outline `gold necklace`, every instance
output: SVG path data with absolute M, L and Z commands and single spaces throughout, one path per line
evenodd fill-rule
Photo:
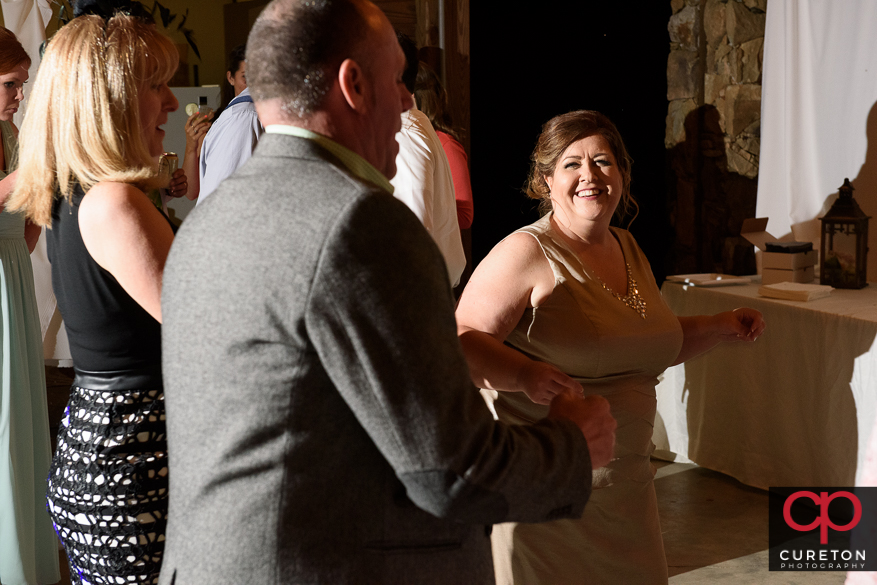
M 646 302 L 640 294 L 636 280 L 633 278 L 629 263 L 625 261 L 627 277 L 627 286 L 628 294 L 622 295 L 612 290 L 604 283 L 600 277 L 588 270 L 584 262 L 578 253 L 577 254 L 572 245 L 564 243 L 562 239 L 560 240 L 578 261 L 585 273 L 590 273 L 601 285 L 604 289 L 627 306 L 637 312 L 642 319 L 646 319 Z M 572 242 L 573 240 L 564 234 L 562 230 L 556 229 L 562 238 L 569 238 Z
M 639 293 L 636 281 L 632 275 L 629 263 L 625 263 L 627 275 L 627 286 L 628 294 L 623 296 L 609 288 L 598 276 L 594 275 L 597 281 L 601 284 L 604 289 L 627 306 L 635 311 L 644 319 L 646 319 L 646 302 Z

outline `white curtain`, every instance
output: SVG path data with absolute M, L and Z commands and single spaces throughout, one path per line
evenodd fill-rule
M 877 2 L 870 0 L 770 0 L 767 4 L 762 103 L 762 134 L 758 189 L 757 216 L 770 218 L 767 230 L 777 237 L 813 242 L 818 249 L 820 234 L 820 218 L 830 206 L 845 178 L 849 178 L 855 187 L 854 196 L 864 212 L 874 218 L 869 228 L 868 280 L 877 280 Z
M 57 313 L 57 304 L 52 290 L 50 264 L 46 255 L 45 229 L 31 257 L 33 267 L 36 293 L 44 344 L 45 357 L 62 366 L 72 365 L 64 328 Z M 48 0 L 1 0 L 4 25 L 16 35 L 32 60 L 29 75 L 31 82 L 35 79 L 40 62 L 39 48 L 46 38 L 46 28 L 52 17 L 52 9 Z M 25 100 L 13 120 L 19 128 L 27 106 L 27 98 L 33 85 L 29 83 L 24 86 Z

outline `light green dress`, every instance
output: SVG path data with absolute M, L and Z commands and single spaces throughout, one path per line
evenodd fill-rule
M 42 339 L 30 256 L 24 238 L 24 216 L 3 211 L 0 215 L 0 339 L 0 584 L 5 585 L 28 585 L 56 583 L 60 580 L 58 546 L 46 506 L 47 481 L 51 455 Z M 7 169 L 17 156 L 17 146 L 11 123 L 2 121 L 0 128 Z M 6 171 L 0 171 L 0 180 L 6 176 Z
M 604 395 L 617 422 L 616 445 L 613 461 L 593 474 L 592 493 L 581 519 L 552 521 L 539 524 L 502 524 L 494 527 L 492 539 L 497 585 L 664 585 L 668 580 L 650 458 L 653 447 L 651 440 L 656 408 L 656 377 L 675 360 L 682 346 L 682 331 L 678 320 L 663 300 L 647 260 L 628 231 L 611 228 L 622 249 L 640 297 L 645 304 L 645 319 L 634 300 L 623 301 L 606 289 L 553 230 L 549 214 L 522 230 L 538 240 L 555 276 L 555 286 L 550 297 L 535 309 L 527 310 L 506 343 L 532 358 L 553 364 L 582 384 L 586 395 Z M 500 420 L 520 425 L 533 422 L 547 415 L 548 407 L 532 403 L 525 394 L 500 392 L 494 405 Z

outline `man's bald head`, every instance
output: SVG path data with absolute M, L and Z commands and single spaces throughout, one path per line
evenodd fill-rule
M 248 84 L 254 101 L 278 100 L 283 111 L 293 119 L 306 119 L 321 106 L 336 78 L 340 64 L 348 57 L 358 61 L 365 68 L 371 61 L 362 49 L 375 26 L 373 20 L 378 9 L 366 0 L 274 0 L 264 9 L 251 30 L 247 44 Z

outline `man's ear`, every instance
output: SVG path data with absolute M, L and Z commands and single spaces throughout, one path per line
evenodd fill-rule
M 345 100 L 352 109 L 358 112 L 362 111 L 366 104 L 365 94 L 366 88 L 368 82 L 362 69 L 358 63 L 352 59 L 346 59 L 340 64 L 338 77 L 339 85 Z

